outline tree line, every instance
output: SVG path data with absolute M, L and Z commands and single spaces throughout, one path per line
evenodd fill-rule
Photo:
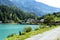
M 42 23 L 49 24 L 50 24 L 56 21 L 56 20 L 60 20 L 60 12 L 55 12 L 51 14 L 50 13 L 39 17 L 40 16 L 35 15 L 35 13 L 31 12 L 27 12 L 20 9 L 16 7 L 12 7 L 3 5 L 0 5 L 0 21 L 2 21 L 2 23 L 20 23 L 21 25 L 22 22 L 26 22 L 29 18 L 34 19 L 36 24 L 38 24 L 42 18 L 43 20 L 44 18 L 44 22 Z

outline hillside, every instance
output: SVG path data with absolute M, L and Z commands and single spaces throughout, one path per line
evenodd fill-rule
M 28 19 L 29 18 L 35 18 L 35 14 L 33 13 L 26 12 L 21 10 L 21 9 L 16 8 L 18 7 L 12 7 L 1 5 L 0 6 L 0 21 L 2 21 L 2 23 L 11 23 L 9 22 L 16 23 L 21 23 L 23 21 Z
M 0 6 L 1 4 L 9 6 L 14 6 L 19 8 L 27 12 L 32 12 L 39 16 L 42 16 L 49 13 L 52 14 L 54 12 L 59 12 L 60 10 L 60 8 L 58 8 L 52 7 L 42 3 L 38 2 L 37 2 L 34 0 L 0 0 Z
M 33 12 L 37 15 L 40 16 L 50 13 L 52 14 L 54 12 L 59 12 L 60 10 L 60 8 L 58 8 L 52 7 L 42 3 L 38 2 L 37 2 L 34 0 L 12 0 L 14 1 L 10 1 L 12 2 L 18 7 L 24 10 L 29 12 Z
M 4 5 L 11 6 L 15 6 L 14 3 L 8 0 L 0 0 L 0 5 Z
M 26 24 L 26 22 L 29 22 L 29 24 L 33 24 L 31 23 L 37 24 L 41 22 L 38 20 L 44 19 L 44 23 L 48 24 L 53 22 L 58 21 L 60 20 L 60 12 L 54 12 L 53 14 L 49 13 L 51 14 L 47 14 L 45 15 L 40 17 L 35 15 L 35 13 L 30 12 L 26 12 L 16 7 L 12 7 L 1 5 L 0 6 L 0 21 L 2 21 L 2 23 L 18 23 L 22 24 L 22 23 Z

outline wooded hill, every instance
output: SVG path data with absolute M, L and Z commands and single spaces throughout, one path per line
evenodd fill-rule
M 0 21 L 2 21 L 2 23 L 21 23 L 23 21 L 27 20 L 29 18 L 35 18 L 36 15 L 34 13 L 30 12 L 26 12 L 16 7 L 11 7 L 3 5 L 0 5 Z
M 25 23 L 25 25 L 27 21 L 28 19 L 31 20 L 27 22 L 31 23 L 29 24 L 33 24 L 34 21 L 34 24 L 38 24 L 42 18 L 43 20 L 44 18 L 44 23 L 47 24 L 54 23 L 52 22 L 60 21 L 60 12 L 56 12 L 52 14 L 45 14 L 45 15 L 40 17 L 36 15 L 34 14 L 36 13 L 30 12 L 26 12 L 16 7 L 12 7 L 3 5 L 0 5 L 0 22 L 5 23 L 21 23 L 19 24 Z

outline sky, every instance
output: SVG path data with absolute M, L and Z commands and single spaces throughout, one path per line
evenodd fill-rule
M 54 7 L 60 8 L 60 0 L 35 0 L 35 1 L 43 3 L 48 5 Z
M 9 0 L 11 1 L 13 0 Z

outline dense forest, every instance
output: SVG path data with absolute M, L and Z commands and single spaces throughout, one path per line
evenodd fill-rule
M 29 18 L 33 18 L 32 19 L 36 17 L 36 15 L 32 12 L 27 12 L 23 11 L 20 9 L 16 7 L 12 7 L 1 5 L 0 6 L 0 21 L 2 21 L 2 23 L 22 23 L 20 22 L 25 21 Z
M 25 23 L 32 24 L 37 24 L 41 23 L 41 22 L 43 18 L 43 23 L 48 24 L 50 24 L 60 20 L 60 12 L 55 12 L 52 14 L 48 14 L 41 16 L 34 15 L 36 14 L 32 12 L 26 12 L 16 7 L 12 7 L 3 5 L 0 5 L 0 24 L 1 22 L 4 23 L 14 23 L 27 24 Z

